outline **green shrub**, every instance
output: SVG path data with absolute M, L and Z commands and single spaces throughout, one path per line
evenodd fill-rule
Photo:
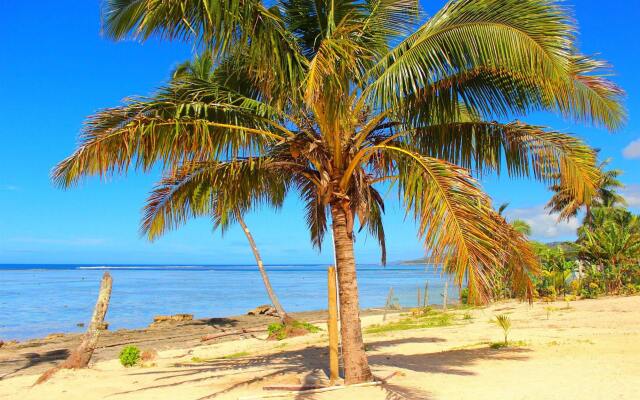
M 127 346 L 120 351 L 119 359 L 121 364 L 126 367 L 130 367 L 136 365 L 140 360 L 140 353 L 141 353 L 139 348 L 135 346 Z
M 299 336 L 298 332 L 305 331 L 311 333 L 319 332 L 321 329 L 314 325 L 306 322 L 294 321 L 288 324 L 277 323 L 273 323 L 268 326 L 268 332 L 270 338 L 274 338 L 278 340 L 282 340 L 290 336 Z

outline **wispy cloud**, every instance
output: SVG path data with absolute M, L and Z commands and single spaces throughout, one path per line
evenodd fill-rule
M 640 207 L 640 184 L 634 184 L 632 185 L 628 185 L 622 190 L 622 194 L 629 206 L 634 207 Z
M 556 240 L 569 238 L 575 236 L 577 230 L 580 225 L 580 221 L 576 218 L 573 218 L 568 221 L 564 221 L 558 222 L 558 214 L 549 214 L 543 205 L 533 207 L 516 209 L 507 211 L 507 215 L 510 220 L 517 219 L 523 220 L 531 226 L 532 230 L 532 238 L 540 240 Z
M 640 139 L 636 139 L 628 144 L 623 150 L 623 156 L 628 159 L 640 159 Z

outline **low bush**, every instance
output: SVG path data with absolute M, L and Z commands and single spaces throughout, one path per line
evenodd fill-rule
M 320 331 L 321 329 L 314 325 L 306 322 L 294 321 L 287 324 L 277 323 L 273 323 L 268 326 L 269 339 L 274 340 L 282 340 L 289 337 L 301 336 L 310 333 L 314 333 Z
M 139 363 L 141 355 L 140 349 L 135 346 L 127 346 L 120 351 L 119 359 L 121 364 L 126 367 L 130 367 L 135 365 Z

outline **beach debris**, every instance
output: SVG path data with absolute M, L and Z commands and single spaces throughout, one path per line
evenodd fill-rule
M 89 327 L 83 336 L 80 345 L 59 365 L 48 370 L 40 376 L 34 385 L 40 384 L 48 380 L 60 369 L 75 369 L 87 367 L 96 348 L 100 331 L 106 329 L 107 324 L 104 323 L 104 319 L 107 312 L 110 300 L 112 288 L 112 277 L 108 272 L 104 272 L 101 282 L 97 300 Z
M 45 336 L 44 340 L 50 340 L 62 338 L 66 335 L 63 333 L 52 333 Z
M 95 329 L 102 331 L 104 330 L 108 330 L 109 326 L 109 323 L 105 322 L 100 322 L 96 324 Z
M 147 362 L 156 360 L 158 356 L 158 352 L 154 349 L 147 349 L 143 351 L 142 352 L 140 357 L 143 362 Z
M 78 324 L 77 322 L 76 327 L 80 327 L 81 328 L 85 326 L 85 324 L 81 322 L 79 323 Z
M 298 396 L 306 394 L 319 393 L 351 388 L 374 386 L 385 384 L 390 379 L 395 376 L 401 374 L 398 372 L 394 372 L 387 376 L 382 378 L 377 378 L 373 381 L 349 385 L 338 385 L 316 388 L 307 389 L 308 386 L 287 387 L 283 386 L 278 386 L 282 389 L 278 389 L 274 386 L 263 387 L 264 390 L 287 390 L 286 392 L 271 394 L 240 397 L 239 400 L 257 400 L 261 399 L 282 397 L 290 395 L 293 396 Z
M 247 315 L 251 315 L 255 316 L 262 315 L 273 316 L 277 317 L 278 315 L 277 311 L 273 306 L 269 305 L 261 305 L 248 312 Z
M 0 340 L 0 348 L 3 347 L 4 343 L 4 341 Z
M 250 334 L 258 332 L 264 332 L 264 328 L 254 328 L 252 329 L 244 329 L 236 330 L 224 331 L 220 333 L 206 335 L 201 337 L 201 341 L 204 342 L 228 336 L 237 335 Z
M 182 314 L 166 315 L 159 315 L 154 317 L 154 321 L 148 326 L 151 328 L 157 327 L 157 326 L 166 324 L 167 323 L 173 323 L 191 321 L 195 318 L 193 314 L 188 314 L 180 313 Z

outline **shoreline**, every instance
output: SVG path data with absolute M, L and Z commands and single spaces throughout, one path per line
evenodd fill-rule
M 207 335 L 243 330 L 247 333 L 240 333 L 206 341 L 207 344 L 226 342 L 259 335 L 255 331 L 262 327 L 265 334 L 268 325 L 280 321 L 277 317 L 266 315 L 252 315 L 244 314 L 233 316 L 195 319 L 187 321 L 167 321 L 152 327 L 151 323 L 146 327 L 128 329 L 108 330 L 101 332 L 97 348 L 92 358 L 92 364 L 117 358 L 119 350 L 126 345 L 136 345 L 142 349 L 149 348 L 159 351 L 185 349 L 203 344 L 202 338 Z M 58 333 L 52 332 L 46 336 L 18 341 L 6 341 L 0 348 L 0 379 L 16 376 L 40 373 L 62 361 L 76 347 L 84 333 Z M 294 318 L 304 322 L 324 324 L 327 318 L 327 310 L 316 310 L 288 313 Z M 381 315 L 385 312 L 381 309 L 363 309 L 360 316 Z
M 402 399 L 458 400 L 472 398 L 480 400 L 545 398 L 549 400 L 575 398 L 594 400 L 606 398 L 635 399 L 640 366 L 636 358 L 640 351 L 640 296 L 627 297 L 609 297 L 571 302 L 568 307 L 563 301 L 549 303 L 537 302 L 531 305 L 514 301 L 498 302 L 482 308 L 461 308 L 448 310 L 452 323 L 448 325 L 417 329 L 377 332 L 366 328 L 382 322 L 382 315 L 363 312 L 364 339 L 373 373 L 380 377 L 395 374 L 390 382 L 374 387 L 348 387 L 334 392 L 313 394 L 317 400 L 345 400 L 364 397 L 369 400 Z M 89 400 L 107 398 L 117 400 L 232 399 L 265 394 L 283 399 L 304 398 L 263 389 L 270 385 L 288 386 L 324 382 L 328 360 L 326 330 L 314 334 L 277 341 L 266 340 L 266 333 L 216 342 L 165 341 L 165 349 L 159 346 L 160 341 L 150 342 L 159 355 L 153 362 L 130 368 L 123 367 L 105 352 L 86 369 L 61 371 L 49 381 L 36 387 L 31 386 L 46 363 L 33 359 L 33 363 L 14 374 L 0 377 L 0 398 L 64 400 Z M 513 323 L 508 346 L 492 346 L 503 341 L 502 331 L 494 322 L 495 316 L 507 314 Z M 395 313 L 387 315 L 387 323 L 407 318 Z M 7 360 L 0 360 L 0 365 L 6 368 Z

